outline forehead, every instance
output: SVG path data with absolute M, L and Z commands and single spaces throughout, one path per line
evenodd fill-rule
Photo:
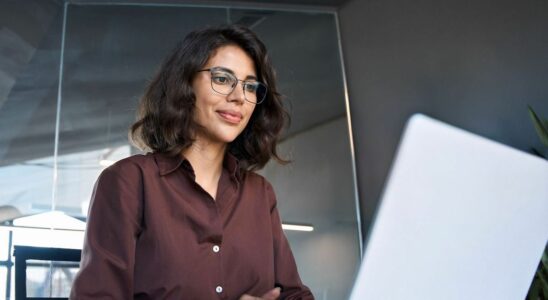
M 256 77 L 255 64 L 253 60 L 243 49 L 238 46 L 234 45 L 226 45 L 216 49 L 206 63 L 204 67 L 206 68 L 217 67 L 221 67 L 227 69 L 231 71 L 238 77 L 244 78 L 251 76 Z

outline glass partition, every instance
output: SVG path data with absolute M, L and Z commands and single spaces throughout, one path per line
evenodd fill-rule
M 9 1 L 1 0 L 0 5 L 0 19 L 3 23 L 0 29 L 0 205 L 10 205 L 16 207 L 22 214 L 35 213 L 51 209 L 55 143 L 55 132 L 58 91 L 63 9 L 62 1 Z
M 0 7 L 0 197 L 0 223 L 27 214 L 32 214 L 52 210 L 53 196 L 56 118 L 58 95 L 60 57 L 62 34 L 62 20 L 64 8 L 62 1 L 35 0 L 15 1 L 0 0 Z M 14 299 L 14 274 L 12 252 L 12 232 L 0 227 L 0 299 Z
M 71 214 L 85 216 L 93 187 L 93 183 L 104 167 L 137 151 L 129 146 L 127 135 L 128 129 L 135 119 L 135 113 L 138 102 L 147 82 L 154 74 L 162 59 L 175 44 L 194 28 L 223 23 L 226 19 L 226 9 L 176 6 L 163 7 L 132 5 L 91 5 L 80 4 L 67 6 L 67 28 L 65 36 L 64 75 L 62 90 L 63 100 L 60 118 L 59 147 L 61 156 L 60 161 L 66 163 L 59 169 L 57 205 L 59 209 Z
M 360 257 L 360 238 L 352 154 L 348 130 L 343 77 L 335 12 L 321 11 L 292 11 L 285 9 L 263 9 L 256 7 L 219 7 L 150 4 L 69 2 L 34 0 L 14 1 L 0 0 L 2 20 L 8 20 L 0 32 L 0 132 L 0 205 L 5 211 L 16 212 L 3 219 L 0 229 L 0 293 L 14 296 L 7 279 L 14 272 L 9 269 L 11 243 L 32 244 L 33 231 L 9 231 L 13 218 L 50 211 L 59 219 L 58 213 L 85 221 L 87 209 L 95 180 L 103 169 L 114 162 L 137 152 L 127 141 L 128 128 L 134 120 L 137 103 L 147 83 L 168 51 L 191 30 L 208 25 L 236 23 L 251 27 L 265 41 L 276 69 L 280 87 L 291 113 L 292 122 L 280 147 L 282 154 L 293 161 L 288 167 L 272 163 L 260 172 L 275 186 L 281 216 L 285 225 L 306 225 L 311 231 L 294 231 L 288 226 L 286 232 L 296 258 L 303 281 L 311 288 L 317 299 L 343 299 L 348 296 Z M 71 228 L 71 243 L 50 243 L 45 246 L 74 245 L 76 229 Z M 16 3 L 24 3 L 25 8 L 19 7 Z

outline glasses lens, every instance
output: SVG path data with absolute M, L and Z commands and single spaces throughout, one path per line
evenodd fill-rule
M 247 101 L 258 104 L 260 103 L 265 99 L 266 95 L 267 88 L 266 87 L 263 83 L 259 82 L 244 82 L 244 95 Z
M 211 85 L 213 90 L 221 94 L 228 95 L 233 91 L 239 80 L 232 74 L 223 70 L 219 70 L 214 68 L 215 69 L 211 69 Z M 258 104 L 262 102 L 266 98 L 267 90 L 266 86 L 262 83 L 257 81 L 243 81 L 242 83 L 245 99 L 250 102 Z
M 219 93 L 227 95 L 231 93 L 233 89 L 237 82 L 237 79 L 231 74 L 227 72 L 216 70 L 211 70 L 211 82 L 213 90 Z

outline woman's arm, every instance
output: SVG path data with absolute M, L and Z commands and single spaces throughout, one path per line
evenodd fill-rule
M 288 242 L 286 238 L 281 225 L 281 221 L 277 207 L 277 201 L 272 186 L 267 182 L 267 193 L 269 198 L 271 210 L 271 220 L 273 233 L 274 243 L 275 275 L 275 285 L 281 287 L 281 292 L 280 299 L 295 300 L 313 300 L 314 298 L 308 287 L 305 286 L 301 281 L 293 255 Z
M 133 299 L 133 279 L 135 246 L 137 237 L 141 229 L 142 220 L 142 182 L 141 169 L 132 162 L 125 160 L 105 169 L 97 180 L 90 204 L 80 269 L 75 279 L 71 292 L 70 299 Z

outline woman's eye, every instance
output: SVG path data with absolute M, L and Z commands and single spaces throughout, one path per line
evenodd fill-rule
M 224 75 L 213 75 L 212 78 L 213 82 L 217 84 L 229 84 L 231 80 L 230 79 L 228 76 Z
M 257 86 L 259 86 L 255 83 L 245 83 L 245 91 L 248 92 L 255 93 L 257 90 Z

